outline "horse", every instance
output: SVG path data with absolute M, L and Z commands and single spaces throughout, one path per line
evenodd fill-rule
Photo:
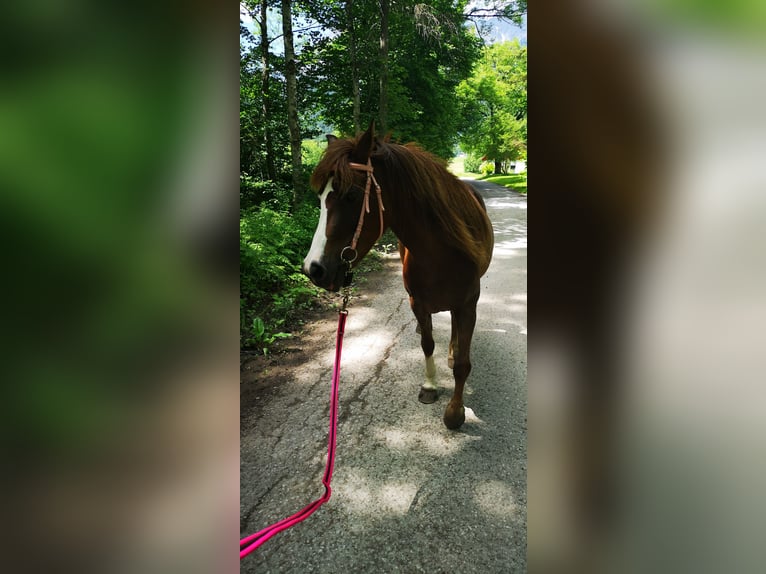
M 480 280 L 490 264 L 494 243 L 493 229 L 483 199 L 469 186 L 447 171 L 444 163 L 415 144 L 400 145 L 375 138 L 373 121 L 366 132 L 356 138 L 338 138 L 328 134 L 328 146 L 310 178 L 311 187 L 320 195 L 320 217 L 309 252 L 301 269 L 316 286 L 337 293 L 347 280 L 347 273 L 365 256 L 388 227 L 398 238 L 404 284 L 412 311 L 417 320 L 426 366 L 426 378 L 419 391 L 419 401 L 428 405 L 438 399 L 435 381 L 434 342 L 432 334 L 432 314 L 444 311 L 452 313 L 448 363 L 454 374 L 454 392 L 444 412 L 443 420 L 447 429 L 456 430 L 466 421 L 462 390 L 471 371 L 470 348 L 476 321 L 476 309 L 480 294 Z

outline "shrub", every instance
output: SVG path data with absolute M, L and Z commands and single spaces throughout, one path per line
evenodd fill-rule
M 482 161 L 480 157 L 474 153 L 470 153 L 465 156 L 464 161 L 464 171 L 472 173 L 479 173 Z
M 242 211 L 240 222 L 240 304 L 241 346 L 254 346 L 266 349 L 280 334 L 280 329 L 288 326 L 289 322 L 296 318 L 301 310 L 313 305 L 314 297 L 317 291 L 300 271 L 301 262 L 310 246 L 319 211 L 311 204 L 302 204 L 292 215 L 286 211 L 276 211 L 267 207 L 257 207 Z
M 320 160 L 323 153 L 327 146 L 324 141 L 312 140 L 303 140 L 302 145 L 302 168 L 304 178 L 307 182 Z
M 247 210 L 256 206 L 263 206 L 276 211 L 282 211 L 288 209 L 292 200 L 292 191 L 289 185 L 283 182 L 263 181 L 256 180 L 244 172 L 240 177 L 240 210 Z
M 312 171 L 320 161 L 321 157 L 327 146 L 325 141 L 311 140 L 303 140 L 302 145 L 302 164 Z

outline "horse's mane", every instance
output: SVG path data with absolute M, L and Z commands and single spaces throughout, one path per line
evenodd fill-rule
M 311 187 L 316 191 L 321 191 L 330 177 L 333 177 L 336 191 L 342 196 L 353 184 L 355 171 L 348 165 L 352 154 L 360 138 L 354 139 L 337 139 L 329 143 L 319 163 L 312 174 L 310 180 Z
M 396 185 L 388 191 L 400 205 L 400 209 L 413 210 L 429 218 L 434 230 L 446 243 L 462 252 L 475 263 L 482 275 L 487 268 L 491 258 L 493 238 L 492 228 L 484 209 L 469 187 L 448 171 L 445 162 L 412 143 L 403 145 L 377 141 L 371 157 L 377 173 L 384 171 L 392 178 L 396 178 Z M 311 177 L 311 186 L 317 190 L 321 189 L 330 177 L 334 179 L 336 191 L 342 195 L 349 190 L 360 173 L 348 166 L 358 142 L 358 138 L 334 140 L 329 146 Z

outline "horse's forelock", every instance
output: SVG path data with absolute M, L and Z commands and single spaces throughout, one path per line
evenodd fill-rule
M 318 192 L 323 189 L 330 177 L 333 178 L 335 191 L 342 195 L 353 185 L 354 172 L 349 165 L 351 154 L 355 148 L 356 140 L 350 139 L 338 139 L 330 142 L 321 159 L 311 176 L 310 181 L 311 187 Z

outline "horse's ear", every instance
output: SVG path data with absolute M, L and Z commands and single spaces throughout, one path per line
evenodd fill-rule
M 327 143 L 329 144 L 338 139 L 335 135 L 331 134 L 326 134 Z
M 359 163 L 366 163 L 374 150 L 376 139 L 374 136 L 375 127 L 372 119 L 366 132 L 362 135 L 353 152 L 353 160 Z

